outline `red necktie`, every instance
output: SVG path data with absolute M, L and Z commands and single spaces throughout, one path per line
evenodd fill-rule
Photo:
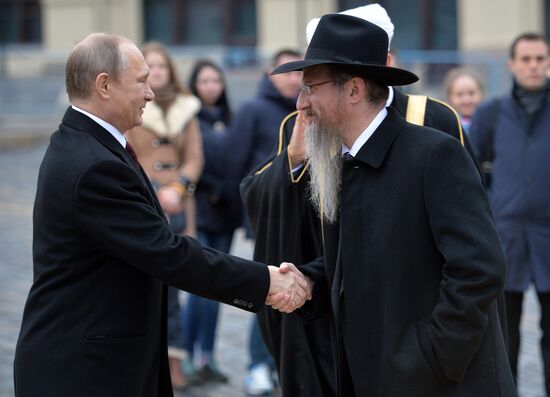
M 131 144 L 128 142 L 126 142 L 126 150 L 130 155 L 136 163 L 137 164 L 139 165 L 138 159 L 135 151 Z

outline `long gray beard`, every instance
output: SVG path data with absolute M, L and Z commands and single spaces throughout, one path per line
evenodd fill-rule
M 315 208 L 324 221 L 331 223 L 335 223 L 338 219 L 339 214 L 342 160 L 341 152 L 342 144 L 342 140 L 334 129 L 315 120 L 306 127 L 305 142 L 305 150 L 310 168 L 310 176 L 309 189 L 310 199 Z

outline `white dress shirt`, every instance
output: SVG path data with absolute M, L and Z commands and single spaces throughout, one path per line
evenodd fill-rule
M 342 154 L 345 154 L 347 152 L 354 157 L 355 157 L 362 147 L 368 140 L 370 138 L 386 117 L 388 113 L 386 108 L 384 106 L 376 116 L 373 120 L 361 134 L 356 140 L 353 144 L 351 148 L 349 148 L 344 144 L 342 144 Z
M 354 157 L 355 157 L 362 147 L 368 140 L 383 121 L 387 115 L 386 107 L 390 106 L 393 100 L 394 96 L 393 88 L 390 86 L 387 100 L 384 108 L 378 113 L 374 119 L 361 134 L 356 140 L 353 144 L 351 148 L 349 148 L 344 144 L 342 144 L 342 154 L 348 153 Z
M 122 133 L 115 127 L 94 115 L 73 105 L 72 106 L 73 109 L 87 116 L 97 123 L 105 129 L 126 149 L 126 139 Z

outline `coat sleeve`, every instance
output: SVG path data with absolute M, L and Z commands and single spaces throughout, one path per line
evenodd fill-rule
M 300 270 L 313 281 L 314 285 L 312 299 L 299 309 L 299 313 L 306 319 L 314 319 L 320 317 L 328 316 L 330 313 L 330 290 L 327 281 L 327 277 L 324 265 L 324 257 L 320 257 L 301 267 Z
M 166 221 L 146 199 L 145 186 L 131 167 L 119 161 L 113 160 L 102 160 L 92 165 L 83 172 L 77 181 L 74 192 L 74 215 L 81 231 L 87 238 L 105 257 L 105 261 L 121 262 L 138 268 L 149 275 L 177 288 L 199 295 L 251 311 L 258 311 L 263 307 L 269 288 L 269 273 L 265 265 L 224 254 L 209 248 L 202 248 L 199 242 L 189 237 L 175 235 L 170 229 Z
M 241 184 L 241 194 L 256 238 L 254 255 L 255 259 L 270 264 L 280 263 L 282 261 L 289 261 L 300 267 L 302 256 L 302 222 L 307 221 L 306 214 L 307 199 L 305 191 L 305 183 L 301 180 L 294 183 L 290 175 L 286 149 L 280 154 L 275 156 L 257 171 L 244 178 Z M 311 240 L 315 240 L 317 236 L 311 236 Z
M 290 167 L 286 145 L 292 130 L 293 122 L 285 123 L 291 119 L 284 118 L 278 148 L 273 156 L 251 174 L 244 178 L 241 184 L 241 193 L 256 237 L 254 255 L 253 259 L 270 264 L 277 264 L 283 261 L 292 262 L 301 270 L 305 264 L 322 255 L 322 247 L 320 227 L 321 222 L 307 198 L 307 183 L 308 179 L 307 166 L 292 174 Z M 314 302 L 307 303 L 299 312 L 305 318 L 312 319 L 326 314 L 326 285 L 322 258 L 317 264 L 309 263 L 304 272 L 313 279 L 315 276 Z
M 479 176 L 475 171 L 474 165 L 457 142 L 453 140 L 442 140 L 432 152 L 426 163 L 424 175 L 424 191 L 426 208 L 434 240 L 445 261 L 442 270 L 442 280 L 439 293 L 439 300 L 426 324 L 420 327 L 421 342 L 425 353 L 433 368 L 440 368 L 447 379 L 458 381 L 462 380 L 488 326 L 488 309 L 503 289 L 506 269 L 504 256 L 486 195 Z

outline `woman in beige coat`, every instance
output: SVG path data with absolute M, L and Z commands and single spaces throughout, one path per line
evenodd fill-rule
M 126 136 L 136 152 L 139 161 L 155 188 L 161 206 L 170 219 L 171 226 L 174 232 L 195 237 L 196 229 L 194 189 L 203 169 L 203 158 L 201 137 L 196 116 L 200 109 L 200 101 L 183 89 L 177 77 L 173 63 L 165 48 L 157 43 L 145 44 L 142 51 L 150 70 L 149 83 L 155 95 L 155 100 L 147 104 L 143 114 L 143 125 L 127 132 Z M 183 357 L 180 345 L 181 338 L 178 321 L 179 306 L 177 299 L 177 290 L 169 287 L 168 298 L 168 336 L 170 367 L 173 385 L 176 390 L 185 388 L 187 382 L 180 368 L 180 361 Z

